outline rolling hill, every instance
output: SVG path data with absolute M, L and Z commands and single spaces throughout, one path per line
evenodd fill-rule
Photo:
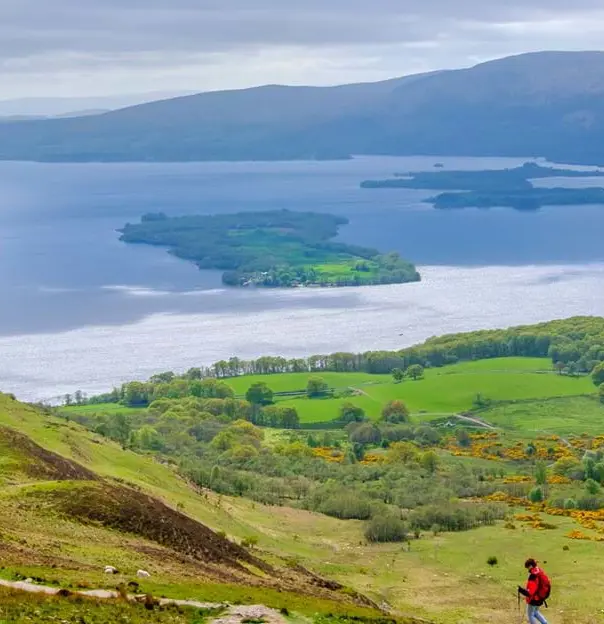
M 557 161 L 587 164 L 604 164 L 604 52 L 545 52 L 521 55 L 484 63 L 468 69 L 421 74 L 376 83 L 344 85 L 335 87 L 293 87 L 273 85 L 250 89 L 205 93 L 148 103 L 102 114 L 78 118 L 14 122 L 0 127 L 0 159 L 55 161 L 159 161 L 312 159 L 345 158 L 353 154 L 542 156 Z
M 189 484 L 171 467 L 125 450 L 79 427 L 0 393 L 0 580 L 17 580 L 29 577 L 43 584 L 72 590 L 96 588 L 115 589 L 116 584 L 136 578 L 137 568 L 151 571 L 151 578 L 144 582 L 144 592 L 175 598 L 217 601 L 260 602 L 276 608 L 287 607 L 310 612 L 365 614 L 377 613 L 372 602 L 359 594 L 287 561 L 287 551 L 273 552 L 278 542 L 267 535 L 259 549 L 246 548 L 236 541 L 259 530 L 252 525 L 233 516 L 213 494 L 203 492 Z M 107 564 L 117 567 L 120 574 L 113 579 L 102 572 Z

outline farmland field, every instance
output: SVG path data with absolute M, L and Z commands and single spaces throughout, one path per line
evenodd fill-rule
M 348 401 L 363 408 L 370 418 L 377 419 L 384 404 L 391 400 L 402 400 L 414 414 L 424 418 L 434 415 L 451 414 L 470 410 L 478 394 L 493 401 L 507 401 L 579 396 L 594 393 L 595 389 L 589 377 L 572 377 L 556 375 L 551 369 L 551 362 L 543 358 L 497 358 L 426 370 L 424 379 L 414 381 L 407 379 L 401 383 L 394 383 L 390 375 L 374 375 L 362 373 L 318 373 L 335 391 L 351 388 L 356 392 L 353 396 L 341 398 L 309 399 L 305 397 L 277 397 L 279 404 L 295 407 L 303 423 L 315 423 L 336 419 L 342 404 Z M 238 394 L 243 395 L 249 386 L 257 382 L 264 382 L 275 392 L 303 391 L 311 374 L 306 373 L 247 376 L 225 380 Z
M 544 432 L 565 435 L 585 433 L 596 436 L 604 431 L 604 405 L 600 403 L 596 397 L 586 397 L 572 397 L 497 405 L 479 413 L 480 418 L 494 425 L 511 430 L 528 433 Z
M 595 389 L 589 377 L 583 376 L 572 377 L 559 375 L 552 371 L 550 359 L 532 358 L 509 357 L 469 362 L 425 370 L 424 378 L 416 381 L 407 378 L 402 383 L 395 383 L 391 376 L 357 372 L 345 373 L 328 372 L 320 373 L 288 373 L 242 376 L 223 380 L 242 398 L 253 383 L 264 382 L 276 393 L 300 392 L 299 396 L 276 396 L 275 400 L 279 405 L 295 407 L 302 423 L 321 423 L 337 419 L 342 405 L 348 401 L 364 409 L 369 418 L 378 419 L 384 404 L 392 400 L 402 400 L 417 419 L 424 420 L 471 410 L 478 394 L 492 402 L 537 400 L 594 395 Z M 304 393 L 309 377 L 322 377 L 336 396 L 310 400 Z M 118 412 L 136 414 L 142 410 L 135 408 L 129 408 L 116 404 L 99 404 L 73 407 L 69 409 L 80 413 L 95 412 L 113 413 Z M 501 406 L 493 415 L 493 423 L 504 425 L 504 420 L 511 418 Z M 593 402 L 585 398 L 591 407 Z

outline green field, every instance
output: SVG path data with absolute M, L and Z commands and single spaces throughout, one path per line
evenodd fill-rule
M 119 413 L 131 415 L 137 415 L 146 411 L 146 408 L 137 408 L 129 407 L 116 403 L 102 403 L 100 404 L 79 405 L 68 408 L 68 411 L 72 411 L 83 414 L 90 413 L 99 413 L 110 414 Z
M 572 377 L 558 375 L 552 371 L 551 361 L 545 358 L 500 358 L 468 362 L 426 370 L 424 378 L 416 381 L 408 379 L 396 384 L 390 375 L 376 375 L 365 373 L 290 373 L 242 376 L 224 380 L 242 398 L 250 386 L 259 382 L 266 383 L 275 393 L 304 392 L 309 378 L 317 375 L 324 379 L 337 396 L 320 399 L 309 399 L 304 395 L 292 397 L 275 396 L 275 401 L 281 405 L 295 407 L 302 423 L 321 423 L 337 419 L 342 405 L 346 402 L 351 402 L 364 409 L 369 418 L 378 419 L 384 405 L 390 400 L 402 400 L 418 420 L 425 420 L 471 410 L 478 394 L 492 401 L 522 401 L 595 395 L 595 389 L 589 377 L 584 376 Z M 116 404 L 96 404 L 70 407 L 69 411 L 80 413 L 111 413 L 120 412 L 135 415 L 145 411 L 138 408 L 129 408 Z M 492 418 L 494 424 L 502 424 L 507 417 L 504 406 L 498 406 Z M 594 403 L 586 397 L 587 405 Z M 591 423 L 586 417 L 586 426 Z
M 332 389 L 342 389 L 352 386 L 374 383 L 389 382 L 392 378 L 388 375 L 373 375 L 366 373 L 342 373 L 326 372 L 324 373 L 287 373 L 267 375 L 251 375 L 225 379 L 226 383 L 233 388 L 236 394 L 243 395 L 252 384 L 260 382 L 265 383 L 275 392 L 305 391 L 309 377 L 319 376 L 324 379 Z
M 407 379 L 401 383 L 394 383 L 390 375 L 374 375 L 362 373 L 317 373 L 337 392 L 347 388 L 354 389 L 356 395 L 343 398 L 309 399 L 305 397 L 277 397 L 278 403 L 296 407 L 302 423 L 318 423 L 336 419 L 342 404 L 348 401 L 363 408 L 369 417 L 377 419 L 384 404 L 391 400 L 402 400 L 415 415 L 426 417 L 458 413 L 472 409 L 474 399 L 479 394 L 493 401 L 506 401 L 563 397 L 594 394 L 595 388 L 588 377 L 571 377 L 556 375 L 551 369 L 551 362 L 544 358 L 500 358 L 458 364 L 445 367 L 426 370 L 424 379 L 414 381 Z M 257 382 L 264 382 L 275 392 L 303 391 L 310 376 L 307 372 L 285 374 L 246 376 L 226 380 L 238 395 L 244 395 L 249 386 Z
M 604 433 L 604 405 L 595 397 L 575 397 L 524 402 L 499 405 L 477 413 L 482 420 L 505 429 L 528 433 L 544 432 L 565 435 L 585 433 L 596 435 Z

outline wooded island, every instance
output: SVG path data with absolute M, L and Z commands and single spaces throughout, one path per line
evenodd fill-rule
M 381 254 L 377 250 L 331 241 L 338 233 L 339 227 L 348 223 L 347 218 L 326 214 L 282 210 L 205 216 L 169 217 L 162 213 L 144 215 L 139 224 L 127 224 L 121 231 L 121 240 L 130 243 L 142 243 L 167 247 L 174 256 L 192 261 L 201 269 L 223 269 L 223 283 L 233 286 L 256 287 L 352 286 L 414 282 L 421 279 L 414 265 L 394 253 Z
M 361 183 L 361 188 L 372 189 L 424 189 L 444 192 L 423 200 L 440 209 L 509 207 L 519 210 L 537 210 L 544 206 L 562 206 L 596 204 L 604 203 L 604 189 L 600 185 L 585 188 L 537 187 L 531 181 L 552 178 L 596 178 L 604 176 L 604 172 L 543 167 L 531 161 L 519 167 L 509 169 L 470 171 L 449 171 L 443 170 L 403 174 L 398 172 L 393 179 L 377 180 L 367 180 Z

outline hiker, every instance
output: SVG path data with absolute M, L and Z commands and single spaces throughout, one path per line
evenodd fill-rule
M 548 624 L 546 619 L 540 611 L 540 607 L 544 604 L 547 608 L 547 598 L 549 598 L 551 590 L 551 582 L 543 570 L 539 568 L 535 559 L 529 558 L 525 563 L 525 567 L 528 571 L 529 575 L 526 588 L 518 586 L 519 599 L 521 594 L 525 597 L 527 605 L 527 614 L 529 624 Z

